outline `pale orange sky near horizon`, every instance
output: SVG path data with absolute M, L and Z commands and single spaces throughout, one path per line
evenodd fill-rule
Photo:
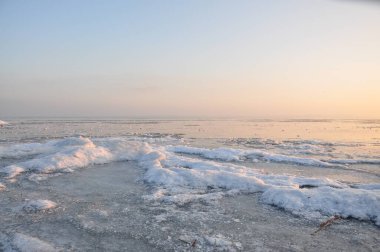
M 296 0 L 278 1 L 240 1 L 130 1 L 80 1 L 22 3 L 17 1 L 3 1 L 0 5 L 0 107 L 0 117 L 25 116 L 91 116 L 162 117 L 240 117 L 263 118 L 380 118 L 380 4 L 373 2 L 321 0 L 315 1 Z

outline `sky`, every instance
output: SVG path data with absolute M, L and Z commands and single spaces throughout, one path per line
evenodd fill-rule
M 380 5 L 379 1 L 331 0 L 172 0 L 139 0 L 131 1 L 67 0 L 63 1 L 37 0 L 0 0 L 0 118 L 13 117 L 161 117 L 239 117 L 262 118 L 380 118 Z

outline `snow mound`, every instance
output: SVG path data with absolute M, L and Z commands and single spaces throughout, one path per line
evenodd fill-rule
M 30 200 L 28 201 L 21 207 L 23 211 L 27 212 L 28 213 L 32 213 L 40 211 L 45 211 L 57 207 L 57 205 L 55 202 L 48 200 L 44 200 L 38 199 L 40 200 Z
M 15 248 L 22 252 L 50 252 L 57 251 L 52 245 L 46 242 L 34 237 L 19 233 L 15 233 L 13 237 L 12 244 Z
M 182 187 L 201 188 L 205 189 L 210 188 L 221 188 L 230 190 L 234 189 L 252 192 L 260 192 L 271 187 L 286 187 L 297 188 L 308 185 L 317 186 L 329 186 L 342 188 L 347 186 L 339 182 L 324 178 L 320 179 L 298 177 L 287 175 L 280 175 L 264 174 L 262 171 L 250 168 L 244 166 L 226 163 L 221 163 L 196 159 L 182 156 L 174 155 L 168 152 L 153 151 L 149 154 L 152 160 L 146 159 L 139 164 L 147 170 L 144 176 L 145 181 L 169 187 Z
M 257 170 L 233 164 L 202 160 L 181 156 L 173 155 L 173 153 L 156 151 L 149 154 L 151 159 L 146 159 L 139 164 L 146 168 L 145 181 L 163 186 L 177 192 L 168 194 L 164 191 L 158 191 L 154 197 L 163 201 L 183 204 L 193 200 L 204 199 L 208 200 L 222 197 L 224 194 L 214 193 L 209 195 L 203 194 L 182 193 L 177 187 L 203 189 L 214 188 L 232 190 L 239 190 L 245 192 L 263 192 L 262 197 L 263 202 L 283 208 L 296 214 L 302 214 L 306 215 L 312 212 L 318 212 L 328 215 L 339 215 L 343 217 L 351 217 L 363 220 L 371 220 L 380 226 L 380 193 L 376 186 L 372 186 L 357 188 L 352 188 L 345 184 L 326 178 L 309 178 L 286 175 L 279 175 L 265 174 Z
M 320 188 L 306 189 L 282 188 L 271 188 L 265 191 L 262 196 L 263 202 L 277 206 L 296 214 L 305 215 L 314 212 L 320 212 L 327 215 L 338 215 L 344 217 L 353 217 L 362 220 L 370 220 L 375 221 L 377 225 L 380 225 L 380 193 L 377 191 L 348 188 L 340 189 L 328 187 L 318 187 Z
M 42 144 L 38 143 L 30 144 L 21 144 L 0 148 L 0 157 L 6 157 L 19 158 L 31 155 L 37 155 L 26 161 L 18 163 L 2 168 L 0 172 L 8 174 L 8 177 L 14 177 L 25 171 L 42 173 L 65 172 L 70 172 L 74 169 L 80 168 L 95 164 L 102 164 L 115 161 L 130 160 L 135 160 L 149 151 L 148 143 L 127 141 L 123 139 L 100 139 L 92 141 L 88 138 L 80 137 L 71 137 L 66 139 L 50 141 Z
M 369 190 L 374 187 L 365 188 L 351 188 L 343 183 L 325 178 L 307 178 L 288 175 L 279 175 L 265 174 L 258 170 L 232 164 L 207 161 L 181 156 L 173 155 L 173 153 L 157 151 L 150 153 L 150 158 L 139 164 L 147 169 L 144 179 L 148 182 L 157 184 L 171 189 L 180 187 L 201 189 L 214 188 L 233 190 L 240 190 L 248 192 L 263 192 L 262 198 L 263 202 L 283 208 L 296 214 L 307 214 L 311 212 L 318 212 L 328 215 L 336 214 L 345 217 L 353 217 L 362 220 L 371 220 L 380 226 L 380 194 L 378 190 Z M 208 199 L 208 196 L 200 194 L 196 195 L 187 193 L 177 193 L 173 195 L 169 195 L 159 190 L 154 197 L 165 202 L 186 203 L 192 200 Z M 219 198 L 222 194 L 209 194 L 210 199 L 214 197 Z

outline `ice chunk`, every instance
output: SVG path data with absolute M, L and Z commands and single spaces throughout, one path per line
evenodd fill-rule
M 320 212 L 329 215 L 338 215 L 344 217 L 352 217 L 363 220 L 370 220 L 375 221 L 377 225 L 380 225 L 380 195 L 378 192 L 361 189 L 346 188 L 340 189 L 329 187 L 321 187 L 309 189 L 284 188 L 274 187 L 265 191 L 262 196 L 263 202 L 283 208 L 294 213 L 302 215 L 309 212 Z
M 9 177 L 14 177 L 24 171 L 29 171 L 43 173 L 62 172 L 71 171 L 77 168 L 85 167 L 92 164 L 100 164 L 124 160 L 136 160 L 148 153 L 151 153 L 151 148 L 147 143 L 129 141 L 122 139 L 113 138 L 107 139 L 96 139 L 96 144 L 88 138 L 81 137 L 73 138 L 74 137 L 61 140 L 55 140 L 42 144 L 22 144 L 4 147 L 0 151 L 0 157 L 22 157 L 26 155 L 40 154 L 26 161 L 17 163 L 1 169 L 0 172 L 7 173 Z
M 7 174 L 7 178 L 10 179 L 11 179 L 17 176 L 23 172 L 25 171 L 25 169 L 21 167 L 15 165 L 11 165 L 6 167 L 0 168 L 0 173 L 4 173 Z

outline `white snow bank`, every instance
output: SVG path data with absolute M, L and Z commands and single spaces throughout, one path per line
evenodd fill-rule
M 25 252 L 48 252 L 57 251 L 52 245 L 46 242 L 34 237 L 19 233 L 15 233 L 13 237 L 12 244 L 18 251 Z
M 209 149 L 184 146 L 170 146 L 160 147 L 139 141 L 130 141 L 124 138 L 110 138 L 92 139 L 81 137 L 72 137 L 64 139 L 55 140 L 44 143 L 30 143 L 5 146 L 0 147 L 0 158 L 16 158 L 31 157 L 27 161 L 16 163 L 7 167 L 1 168 L 0 172 L 7 174 L 10 179 L 25 171 L 33 171 L 41 173 L 64 172 L 69 172 L 74 169 L 84 167 L 93 164 L 101 164 L 114 161 L 133 160 L 138 160 L 147 154 L 153 152 L 152 147 L 160 151 L 159 155 L 163 155 L 177 153 L 195 155 L 213 160 L 230 162 L 247 159 L 271 162 L 286 163 L 301 165 L 325 167 L 347 167 L 340 163 L 348 163 L 338 160 L 320 160 L 313 158 L 299 157 L 272 153 L 259 150 L 249 150 L 226 148 Z M 380 160 L 372 160 L 371 163 L 375 163 Z M 352 163 L 365 161 L 349 161 Z
M 278 206 L 294 213 L 303 215 L 309 212 L 320 212 L 329 215 L 338 215 L 344 217 L 353 217 L 362 220 L 371 220 L 375 221 L 377 225 L 380 225 L 380 193 L 375 191 L 349 188 L 339 189 L 328 187 L 322 187 L 310 189 L 280 188 L 273 187 L 265 191 L 262 196 L 262 200 L 266 203 Z
M 38 199 L 40 200 L 30 200 L 25 203 L 21 208 L 24 211 L 28 213 L 31 213 L 41 211 L 45 211 L 57 207 L 57 205 L 55 202 L 48 200 L 44 200 Z
M 265 174 L 259 170 L 248 168 L 244 166 L 200 160 L 181 156 L 174 155 L 169 153 L 157 153 L 157 159 L 153 159 L 149 161 L 140 162 L 141 165 L 146 167 L 145 180 L 152 183 L 161 184 L 167 186 L 187 186 L 195 188 L 206 188 L 210 187 L 219 188 L 246 190 L 252 192 L 262 191 L 271 186 L 286 186 L 298 188 L 301 185 L 325 186 L 340 187 L 346 186 L 334 180 L 324 179 L 316 179 L 297 177 L 285 175 L 277 175 Z
M 255 191 L 260 191 L 266 186 L 262 179 L 254 175 L 257 174 L 254 170 L 250 171 L 247 167 L 220 164 L 210 161 L 199 161 L 188 158 L 172 156 L 168 153 L 164 154 L 157 152 L 153 152 L 150 154 L 151 160 L 147 159 L 140 161 L 140 165 L 147 169 L 143 179 L 148 182 L 172 187 L 181 186 L 186 186 L 194 188 L 205 188 L 210 187 L 232 189 L 237 189 Z
M 56 140 L 41 144 L 28 144 L 14 145 L 0 150 L 0 157 L 20 157 L 35 154 L 40 154 L 26 161 L 17 163 L 0 169 L 0 173 L 6 173 L 9 178 L 16 176 L 24 171 L 32 171 L 41 173 L 64 172 L 70 172 L 74 169 L 84 167 L 93 164 L 99 164 L 108 163 L 113 161 L 130 160 L 135 160 L 148 151 L 150 147 L 146 143 L 140 142 L 133 142 L 120 139 L 99 139 L 93 142 L 88 138 L 81 137 L 75 138 L 72 137 L 61 140 Z
M 242 190 L 248 192 L 263 192 L 262 199 L 266 203 L 278 206 L 297 214 L 315 212 L 319 212 L 323 214 L 337 214 L 344 217 L 352 217 L 363 220 L 373 220 L 380 226 L 380 190 L 352 188 L 335 180 L 325 179 L 297 177 L 289 175 L 278 175 L 264 174 L 258 170 L 231 164 L 200 160 L 174 155 L 172 153 L 155 151 L 150 154 L 151 159 L 147 159 L 139 163 L 147 169 L 144 179 L 149 182 L 162 185 L 166 188 L 184 187 L 191 188 L 217 188 Z M 160 191 L 154 196 L 167 202 L 186 203 L 192 199 L 197 199 L 197 196 L 186 193 L 181 193 L 173 195 Z M 199 198 L 208 199 L 205 195 L 200 194 Z M 213 194 L 209 197 L 219 197 L 221 194 Z

